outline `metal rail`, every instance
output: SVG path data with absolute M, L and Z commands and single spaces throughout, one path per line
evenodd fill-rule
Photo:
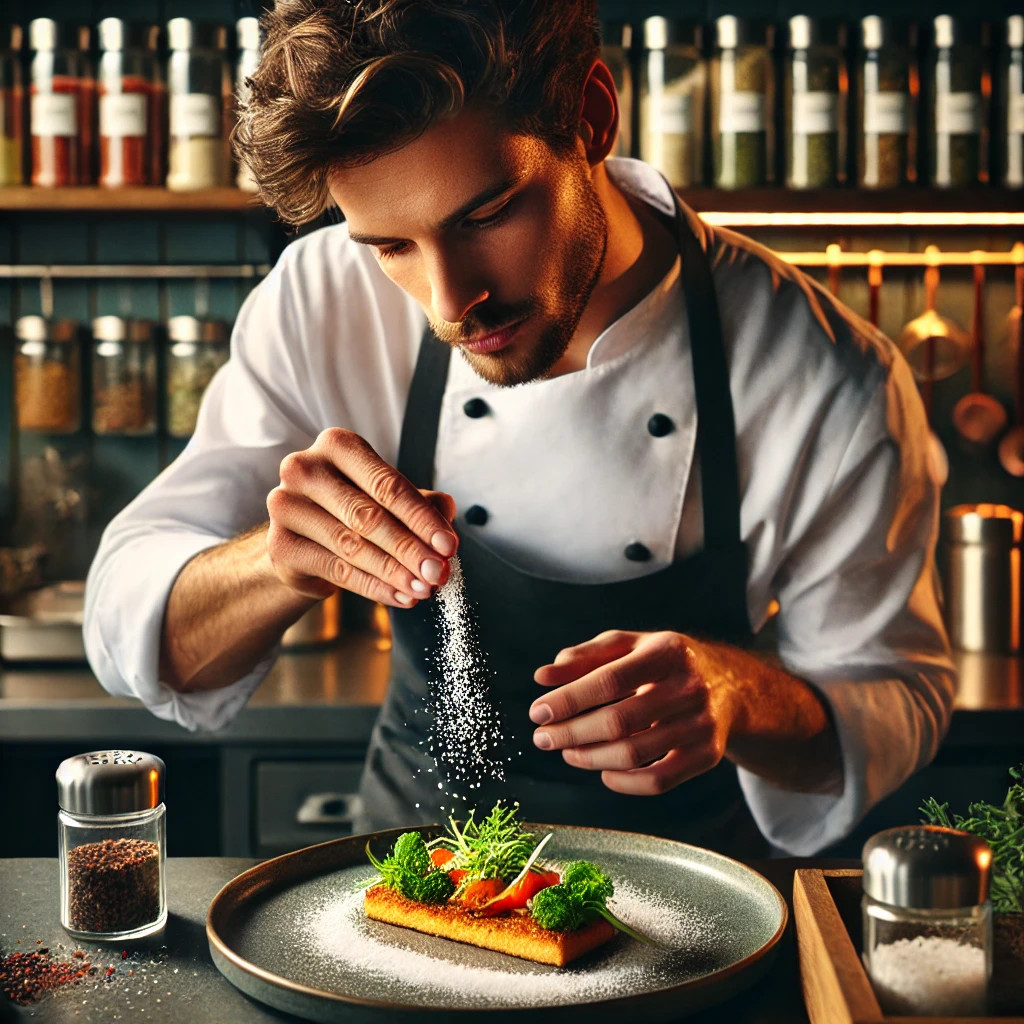
M 105 265 L 99 264 L 44 265 L 17 264 L 13 265 L 0 265 L 0 277 L 36 279 L 52 278 L 69 279 L 179 279 L 199 278 L 222 279 L 254 279 L 266 276 L 271 269 L 269 264 L 199 265 L 171 264 Z

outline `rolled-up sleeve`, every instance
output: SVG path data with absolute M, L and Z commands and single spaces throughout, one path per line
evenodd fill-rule
M 815 686 L 831 710 L 842 752 L 844 783 L 841 796 L 787 792 L 742 769 L 740 783 L 759 828 L 773 843 L 795 855 L 809 855 L 847 835 L 873 805 L 893 791 L 934 757 L 950 722 L 956 679 L 942 619 L 934 560 L 940 490 L 928 429 L 910 372 L 897 358 L 851 435 L 826 497 L 775 575 L 774 589 L 778 604 L 779 657 L 788 671 Z

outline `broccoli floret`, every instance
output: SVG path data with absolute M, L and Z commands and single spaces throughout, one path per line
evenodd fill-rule
M 408 832 L 401 834 L 395 844 L 392 856 L 405 870 L 420 875 L 424 875 L 433 867 L 429 852 L 421 835 L 417 832 Z
M 567 865 L 563 873 L 562 884 L 567 885 L 582 902 L 593 902 L 603 904 L 614 894 L 614 886 L 610 878 L 593 863 L 584 861 L 575 861 Z
M 455 890 L 455 885 L 447 873 L 442 870 L 435 870 L 428 874 L 420 881 L 417 894 L 414 898 L 423 903 L 436 904 L 445 903 L 453 894 Z
M 569 886 L 564 883 L 544 888 L 532 898 L 531 913 L 534 920 L 543 928 L 564 932 L 576 930 L 583 923 L 579 902 L 574 896 Z

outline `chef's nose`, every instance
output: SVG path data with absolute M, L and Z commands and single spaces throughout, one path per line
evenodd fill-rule
M 489 290 L 481 280 L 478 267 L 474 267 L 463 260 L 447 256 L 439 256 L 432 261 L 429 270 L 433 309 L 436 316 L 449 323 L 459 323 L 474 306 L 483 301 L 490 295 Z

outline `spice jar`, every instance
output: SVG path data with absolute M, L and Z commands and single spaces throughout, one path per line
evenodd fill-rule
M 92 402 L 92 427 L 96 434 L 142 435 L 154 433 L 156 428 L 155 396 L 156 392 L 156 353 L 152 322 L 141 320 L 127 320 L 117 316 L 102 316 L 93 321 Z
M 19 185 L 23 183 L 23 139 L 24 89 L 20 56 L 22 41 L 22 31 L 19 25 L 4 26 L 0 49 L 0 187 Z
M 716 24 L 717 43 L 711 70 L 711 121 L 714 156 L 714 185 L 721 188 L 740 188 L 768 184 L 773 178 L 774 134 L 773 130 L 774 70 L 771 55 L 772 27 L 765 23 L 726 15 L 718 18 Z
M 938 187 L 965 187 L 987 179 L 985 152 L 987 145 L 987 112 L 984 94 L 987 71 L 984 64 L 981 24 L 939 14 L 933 21 L 934 46 L 930 59 L 930 81 L 932 104 L 930 124 L 932 135 L 931 184 Z
M 616 20 L 604 20 L 601 24 L 601 56 L 611 72 L 618 96 L 619 108 L 619 131 L 613 155 L 627 157 L 632 154 L 632 130 L 633 108 L 635 102 L 631 64 L 632 40 L 632 25 L 628 21 Z
M 32 47 L 30 124 L 32 156 L 32 185 L 54 187 L 89 184 L 92 180 L 93 129 L 95 86 L 88 58 L 89 32 L 87 28 L 59 24 L 51 18 L 37 18 L 30 23 L 30 42 Z
M 162 149 L 162 118 L 156 108 L 165 93 L 159 85 L 159 65 L 157 53 L 159 30 L 156 26 L 135 25 L 110 16 L 99 23 L 101 53 L 98 76 L 100 168 L 99 185 L 107 187 L 154 185 L 163 181 L 157 148 Z
M 909 826 L 885 830 L 870 838 L 863 849 L 863 960 L 883 1013 L 897 1015 L 984 1015 L 992 961 L 992 913 L 989 898 L 991 850 L 985 840 L 960 831 L 936 826 Z
M 847 77 L 843 55 L 845 45 L 844 28 L 839 22 L 800 15 L 789 19 L 789 54 L 786 69 L 786 185 L 791 188 L 812 188 L 836 186 L 845 179 Z
M 858 146 L 858 185 L 871 188 L 895 188 L 916 180 L 916 116 L 914 100 L 918 90 L 912 26 L 872 15 L 861 20 L 861 40 L 862 54 L 858 77 L 859 97 Z
M 167 391 L 167 431 L 170 436 L 178 438 L 189 437 L 194 431 L 202 398 L 214 375 L 229 358 L 229 332 L 227 324 L 222 321 L 200 319 L 182 314 L 168 320 Z
M 701 54 L 701 27 L 691 22 L 652 16 L 644 21 L 644 46 L 640 85 L 640 157 L 661 171 L 673 185 L 681 187 L 699 184 L 702 179 L 703 127 L 705 87 L 705 69 Z
M 61 925 L 76 939 L 130 939 L 148 935 L 164 926 L 167 915 L 165 892 L 165 848 L 164 761 L 152 754 L 126 750 L 105 750 L 77 755 L 62 761 L 56 773 L 59 803 Z
M 1024 15 L 1011 15 L 1007 20 L 1002 74 L 1001 78 L 1002 104 L 1005 120 L 1003 181 L 1006 186 L 1017 188 L 1024 186 Z
M 250 94 L 248 80 L 255 72 L 259 63 L 261 51 L 261 40 L 258 17 L 242 17 L 236 23 L 238 50 L 236 69 L 235 95 L 238 104 L 247 104 Z M 236 175 L 236 187 L 246 192 L 257 192 L 258 186 L 247 165 L 240 161 Z
M 76 431 L 80 425 L 80 401 L 81 387 L 80 354 L 77 323 L 69 320 L 48 321 L 41 316 L 23 316 L 15 324 L 15 335 L 18 340 L 15 361 L 15 385 L 19 429 L 49 433 L 68 433 Z
M 230 92 L 230 78 L 225 55 L 227 32 L 225 27 L 194 21 L 187 18 L 173 18 L 168 23 L 168 38 L 171 51 L 168 70 L 169 124 L 169 147 L 167 187 L 173 190 L 189 190 L 226 185 L 227 152 L 223 121 L 224 99 Z

